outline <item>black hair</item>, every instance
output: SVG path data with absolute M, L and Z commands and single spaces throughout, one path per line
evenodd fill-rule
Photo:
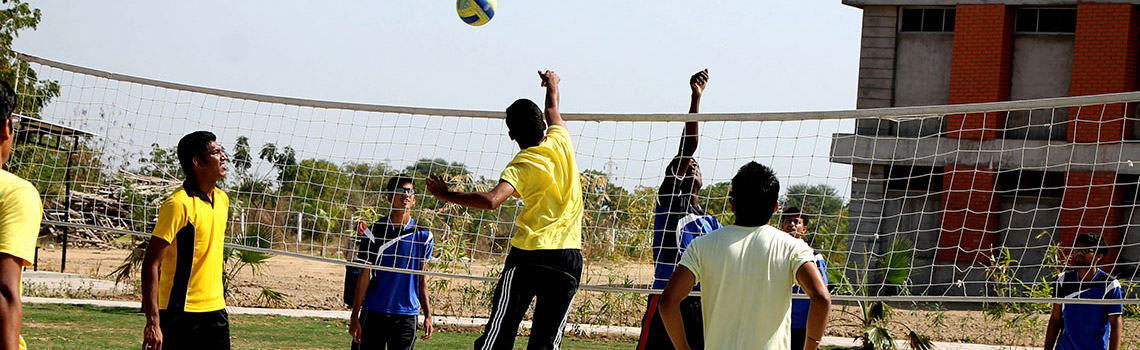
M 216 141 L 216 136 L 212 132 L 206 131 L 196 131 L 182 137 L 177 146 L 177 154 L 182 169 L 187 179 L 194 179 L 194 166 L 193 159 L 198 158 L 204 158 L 207 151 L 209 143 Z
M 1089 247 L 1094 248 L 1094 254 L 1107 255 L 1108 245 L 1103 236 L 1089 233 L 1078 234 L 1074 242 L 1074 247 Z
M 517 100 L 508 107 L 506 111 L 506 124 L 511 134 L 518 143 L 523 148 L 529 147 L 537 145 L 541 142 L 546 126 L 542 110 L 532 101 L 526 98 Z
M 398 186 L 405 183 L 411 183 L 414 185 L 413 179 L 408 175 L 404 173 L 400 173 L 388 179 L 385 188 L 386 192 L 391 193 L 395 191 Z
M 802 211 L 799 207 L 789 207 L 784 209 L 782 213 L 782 218 L 786 220 L 790 218 L 799 217 L 803 220 L 803 225 L 808 225 L 809 219 Z
M 0 116 L 2 116 L 6 119 L 14 112 L 16 105 L 16 93 L 7 82 L 0 81 Z
M 780 188 L 779 182 L 772 169 L 753 161 L 741 167 L 737 174 L 731 180 L 732 201 L 735 206 L 735 213 L 737 218 L 746 217 L 753 217 L 761 224 L 766 223 L 770 220 L 777 205 Z

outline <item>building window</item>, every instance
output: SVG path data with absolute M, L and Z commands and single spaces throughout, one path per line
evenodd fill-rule
M 887 185 L 888 190 L 916 191 L 927 193 L 941 192 L 943 183 L 943 167 L 903 166 L 892 166 L 888 168 Z
M 998 173 L 998 191 L 1001 195 L 1021 197 L 1048 197 L 1059 198 L 1063 197 L 1065 188 L 1065 173 L 1061 172 L 1052 172 L 1028 170 L 1011 170 Z
M 901 20 L 900 31 L 905 32 L 954 32 L 955 10 L 943 8 L 904 8 L 901 12 Z
M 1044 33 L 1071 34 L 1075 33 L 1077 13 L 1076 9 L 1068 8 L 1061 9 L 1051 8 L 1024 8 L 1016 10 L 1016 19 L 1015 32 L 1022 33 Z

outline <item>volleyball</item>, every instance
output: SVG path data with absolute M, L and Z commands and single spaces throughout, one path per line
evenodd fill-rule
M 480 26 L 489 22 L 494 15 L 497 3 L 497 0 L 457 0 L 457 12 L 460 18 L 469 25 L 474 26 Z

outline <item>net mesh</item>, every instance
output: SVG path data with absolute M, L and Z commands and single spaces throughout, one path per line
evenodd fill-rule
M 1104 267 L 1130 286 L 1140 259 L 1140 212 L 1134 212 L 1140 189 L 1134 114 L 1140 93 L 983 104 L 826 112 L 735 114 L 564 114 L 575 146 L 584 191 L 583 254 L 586 259 L 583 290 L 647 293 L 654 279 L 652 245 L 655 199 L 668 163 L 676 154 L 684 120 L 701 120 L 700 144 L 696 154 L 704 176 L 701 205 L 724 224 L 734 221 L 727 200 L 730 179 L 739 166 L 753 160 L 775 168 L 782 185 L 781 206 L 801 208 L 808 218 L 806 240 L 824 256 L 835 292 L 851 299 L 958 301 L 1048 301 L 1052 296 L 1050 280 L 1065 264 L 1065 255 L 1078 233 L 1099 233 L 1106 238 Z M 398 172 L 413 176 L 417 191 L 413 217 L 435 235 L 435 249 L 426 274 L 490 281 L 505 256 L 521 201 L 510 199 L 496 210 L 482 211 L 440 202 L 426 194 L 423 180 L 429 173 L 443 174 L 454 190 L 489 190 L 518 148 L 507 136 L 501 112 L 399 107 L 306 100 L 211 89 L 120 75 L 22 55 L 39 80 L 56 84 L 18 87 L 22 103 L 18 112 L 30 116 L 21 129 L 10 169 L 38 186 L 45 202 L 45 227 L 52 235 L 69 234 L 73 243 L 103 241 L 124 234 L 147 236 L 153 227 L 159 203 L 182 183 L 174 146 L 182 135 L 195 130 L 212 130 L 229 155 L 229 174 L 223 185 L 232 202 L 227 241 L 231 246 L 351 265 L 358 221 L 374 221 L 390 211 L 383 185 Z

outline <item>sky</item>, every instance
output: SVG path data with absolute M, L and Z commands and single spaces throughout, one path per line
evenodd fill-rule
M 183 3 L 152 1 L 44 1 L 29 1 L 44 13 L 38 30 L 22 32 L 14 45 L 17 51 L 75 65 L 129 75 L 193 85 L 271 95 L 373 104 L 499 111 L 519 96 L 541 101 L 542 93 L 536 71 L 549 68 L 561 74 L 561 111 L 600 113 L 679 113 L 688 110 L 688 76 L 702 68 L 710 69 L 710 81 L 701 106 L 702 112 L 754 112 L 853 109 L 856 97 L 861 11 L 835 0 L 825 1 L 500 1 L 494 19 L 483 27 L 471 27 L 459 20 L 452 1 L 202 1 Z M 616 132 L 613 137 L 675 144 L 679 123 L 651 126 L 637 124 L 628 137 Z M 826 161 L 826 137 L 844 127 L 814 124 L 796 127 L 817 133 L 809 146 L 795 155 L 813 157 L 813 163 Z M 509 160 L 511 142 L 498 134 L 496 156 L 474 167 L 491 171 Z M 736 146 L 731 149 L 702 149 L 700 155 L 736 160 L 750 157 Z M 747 126 L 712 125 L 706 132 L 735 133 L 738 140 Z M 712 170 L 713 177 L 726 179 L 734 167 L 727 163 Z M 579 160 L 584 168 L 600 168 L 603 158 Z M 627 167 L 656 167 L 659 163 L 637 163 Z M 826 180 L 841 183 L 840 174 L 828 174 Z M 798 173 L 790 160 L 784 173 Z M 657 169 L 631 172 L 657 174 Z

